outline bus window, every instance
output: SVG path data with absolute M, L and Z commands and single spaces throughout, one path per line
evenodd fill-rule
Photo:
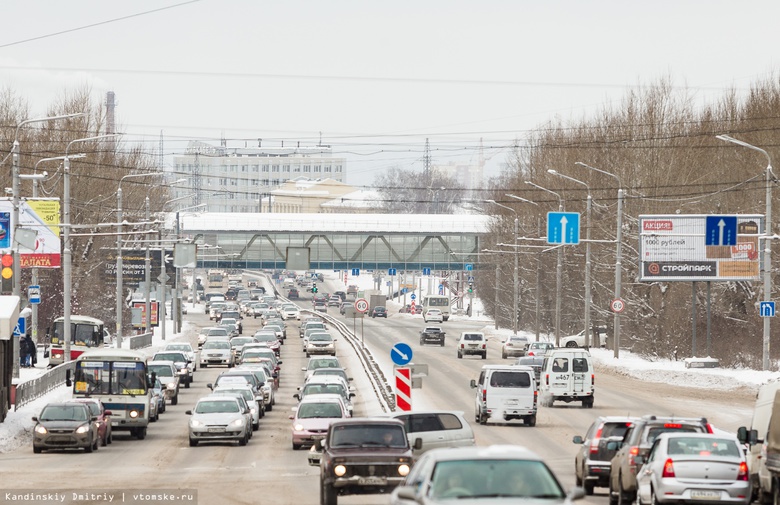
M 136 395 L 141 395 L 146 394 L 146 390 L 147 386 L 142 363 L 124 362 L 114 362 L 114 378 L 115 380 L 113 388 L 115 393 L 119 394 Z

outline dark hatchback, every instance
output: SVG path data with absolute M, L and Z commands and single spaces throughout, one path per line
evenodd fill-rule
M 371 312 L 371 317 L 382 317 L 387 318 L 387 312 L 386 307 L 382 306 L 378 306 L 373 308 Z

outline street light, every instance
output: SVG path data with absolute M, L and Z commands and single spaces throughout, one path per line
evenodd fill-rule
M 71 312 L 72 278 L 71 270 L 72 256 L 70 240 L 70 159 L 68 156 L 69 149 L 75 143 L 111 138 L 118 136 L 118 134 L 105 134 L 97 136 L 76 139 L 68 143 L 66 147 L 63 165 L 63 194 L 64 198 L 63 207 L 63 240 L 62 261 L 63 283 L 63 317 L 64 361 L 70 361 L 71 329 Z
M 562 273 L 562 256 L 563 250 L 562 246 L 559 246 L 557 255 L 556 276 L 556 306 L 555 325 L 556 347 L 560 347 L 560 331 L 561 305 Z M 525 181 L 525 183 L 543 191 L 553 194 L 558 198 L 559 204 L 559 212 L 564 210 L 563 200 L 559 194 L 553 191 L 538 185 L 530 181 Z
M 517 212 L 512 208 L 499 203 L 494 200 L 486 200 L 487 203 L 491 203 L 505 209 L 509 210 L 515 214 L 514 223 L 514 241 L 515 245 L 514 256 L 513 285 L 513 316 L 512 320 L 513 334 L 517 334 L 518 330 L 518 319 L 519 301 L 518 284 L 519 280 L 518 267 L 518 258 L 517 243 L 519 231 L 519 221 Z M 495 289 L 499 289 L 497 285 Z
M 616 175 L 588 165 L 582 162 L 575 162 L 575 164 L 611 177 L 617 180 L 618 184 L 618 196 L 616 242 L 616 254 L 615 277 L 614 297 L 617 301 L 621 299 L 622 256 L 622 226 L 623 204 L 624 194 L 621 181 Z M 614 331 L 614 357 L 619 359 L 620 331 L 620 316 L 618 312 L 614 311 L 613 321 Z
M 535 320 L 534 327 L 535 329 L 536 341 L 539 341 L 539 323 L 540 301 L 539 291 L 540 279 L 540 257 L 537 255 L 536 270 L 536 285 L 535 294 L 536 292 L 535 301 Z M 538 203 L 512 194 L 506 194 L 505 196 L 527 203 L 538 206 Z M 519 252 L 516 239 L 515 244 L 516 254 L 520 253 Z M 517 255 L 515 259 L 517 260 Z
M 116 347 L 121 349 L 122 340 L 123 324 L 123 262 L 121 246 L 122 246 L 122 222 L 123 218 L 122 211 L 122 184 L 126 179 L 156 176 L 160 176 L 165 174 L 157 172 L 158 173 L 151 173 L 131 174 L 123 176 L 118 183 L 117 196 L 117 227 L 116 250 L 116 330 Z M 150 319 L 151 314 L 147 313 L 147 319 Z
M 771 225 L 772 209 L 772 196 L 771 183 L 773 177 L 771 159 L 767 151 L 727 135 L 716 135 L 717 139 L 733 143 L 763 153 L 767 159 L 766 176 L 766 197 L 764 252 L 764 295 L 766 300 L 771 300 L 771 242 L 773 234 Z M 764 317 L 763 326 L 763 370 L 769 370 L 770 336 L 770 329 L 771 317 Z
M 548 173 L 559 176 L 563 178 L 585 186 L 587 190 L 586 221 L 586 258 L 585 281 L 585 315 L 584 313 L 585 337 L 584 343 L 587 350 L 590 344 L 591 322 L 590 324 L 591 301 L 591 278 L 590 239 L 592 198 L 589 186 L 584 182 L 569 176 L 560 173 L 553 169 L 549 169 Z

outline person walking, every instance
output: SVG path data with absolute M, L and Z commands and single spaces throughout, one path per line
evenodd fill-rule
M 22 367 L 32 367 L 32 354 L 34 351 L 34 345 L 30 337 L 25 335 L 21 338 L 20 345 L 20 358 Z

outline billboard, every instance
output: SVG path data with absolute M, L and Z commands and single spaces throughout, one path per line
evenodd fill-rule
M 763 215 L 643 215 L 639 216 L 640 233 L 639 248 L 639 282 L 670 281 L 756 281 L 760 279 L 761 268 L 760 237 L 763 233 L 764 219 Z
M 122 257 L 123 285 L 137 288 L 145 279 L 146 266 L 145 259 L 145 250 L 137 249 L 122 249 Z M 157 282 L 163 261 L 166 273 L 172 280 L 176 270 L 173 263 L 173 250 L 150 249 L 151 282 Z M 116 282 L 116 251 L 105 251 L 102 271 L 105 282 Z
M 60 217 L 60 201 L 56 198 L 26 199 L 20 200 L 18 227 L 37 232 L 34 249 L 30 249 L 20 244 L 14 244 L 10 221 L 13 210 L 13 200 L 4 197 L 0 202 L 0 249 L 11 249 L 18 246 L 20 257 L 20 264 L 22 268 L 59 268 L 61 264 Z

